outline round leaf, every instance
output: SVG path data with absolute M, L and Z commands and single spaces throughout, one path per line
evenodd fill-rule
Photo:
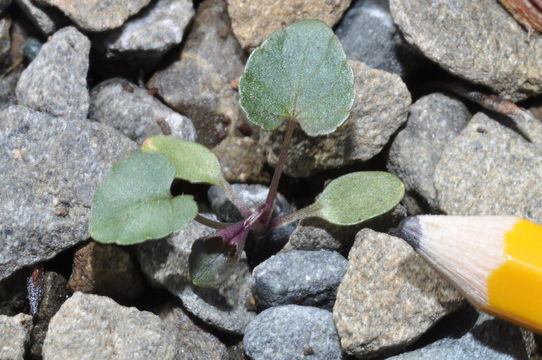
M 221 187 L 225 181 L 223 178 L 219 161 L 215 154 L 204 146 L 200 144 L 168 136 L 154 136 L 146 139 L 142 146 L 143 152 L 157 152 L 168 158 L 175 167 L 175 177 L 194 183 L 208 183 Z
M 400 202 L 404 195 L 404 186 L 399 178 L 389 173 L 385 172 L 373 171 L 375 172 L 357 172 L 348 174 L 331 181 L 311 207 L 318 209 L 315 215 L 320 217 L 332 223 L 342 225 L 353 225 L 375 217 L 391 210 Z
M 94 197 L 90 218 L 89 230 L 92 238 L 99 242 L 125 245 L 138 243 L 150 239 L 159 239 L 186 226 L 197 214 L 197 206 L 191 195 L 185 195 L 173 197 L 170 192 L 170 187 L 175 175 L 175 168 L 164 156 L 157 154 L 135 153 L 115 164 L 112 170 L 99 187 Z
M 303 20 L 275 32 L 258 48 L 251 54 L 240 82 L 240 104 L 251 122 L 267 130 L 275 130 L 284 119 L 295 119 L 309 136 L 313 136 L 331 133 L 347 119 L 354 100 L 354 92 L 353 73 L 346 61 L 345 55 L 339 40 L 324 22 L 317 20 Z

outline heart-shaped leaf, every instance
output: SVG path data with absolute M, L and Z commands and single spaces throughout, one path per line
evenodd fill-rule
M 320 20 L 303 20 L 275 32 L 258 48 L 251 54 L 240 82 L 240 104 L 251 122 L 267 130 L 275 130 L 284 119 L 295 119 L 309 136 L 313 136 L 331 133 L 347 119 L 354 100 L 354 92 L 353 73 L 347 62 L 340 42 L 331 29 Z
M 221 172 L 221 167 L 218 159 L 214 153 L 201 144 L 167 136 L 153 136 L 146 139 L 142 146 L 143 152 L 157 152 L 168 158 L 175 168 L 175 177 L 194 183 L 207 183 L 223 187 L 225 182 Z
M 97 241 L 104 243 L 114 243 L 125 245 L 138 243 L 150 239 L 159 239 L 186 226 L 197 214 L 197 206 L 191 195 L 185 195 L 173 197 L 170 192 L 170 187 L 175 176 L 175 169 L 168 159 L 160 154 L 134 153 L 127 158 L 116 163 L 112 170 L 99 187 L 94 197 L 90 218 L 89 230 L 92 238 Z
M 340 177 L 330 182 L 314 203 L 307 208 L 314 210 L 311 215 L 320 217 L 332 223 L 340 225 L 350 225 L 357 224 L 375 217 L 391 210 L 400 202 L 404 195 L 404 186 L 400 179 L 394 175 L 386 172 L 374 171 L 367 172 L 357 172 L 348 174 Z

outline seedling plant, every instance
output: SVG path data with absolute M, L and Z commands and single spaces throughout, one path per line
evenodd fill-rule
M 193 219 L 216 229 L 214 234 L 198 239 L 194 242 L 189 260 L 190 277 L 195 285 L 205 287 L 216 287 L 229 277 L 241 256 L 249 232 L 262 239 L 273 229 L 307 217 L 318 217 L 337 225 L 350 225 L 357 224 L 387 212 L 396 206 L 404 194 L 403 183 L 394 175 L 381 171 L 354 172 L 331 181 L 311 205 L 286 215 L 272 219 L 273 204 L 294 129 L 298 125 L 309 136 L 325 135 L 334 131 L 348 119 L 354 99 L 354 82 L 352 73 L 339 40 L 325 23 L 318 20 L 303 20 L 273 33 L 249 58 L 239 84 L 240 104 L 250 122 L 268 131 L 276 130 L 283 122 L 287 123 L 282 147 L 265 203 L 251 211 L 236 194 L 222 175 L 220 164 L 214 153 L 200 144 L 166 136 L 154 136 L 147 139 L 142 146 L 142 152 L 135 153 L 116 163 L 95 193 L 89 224 L 90 236 L 98 242 L 128 245 L 164 237 L 185 227 Z M 198 206 L 191 195 L 172 196 L 170 188 L 175 178 L 194 183 L 206 183 L 220 187 L 245 218 L 238 223 L 228 224 L 217 222 L 198 214 Z

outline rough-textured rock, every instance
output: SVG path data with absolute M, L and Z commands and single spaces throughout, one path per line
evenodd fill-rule
M 294 132 L 284 170 L 286 174 L 297 177 L 307 177 L 321 170 L 339 168 L 352 163 L 368 160 L 380 152 L 391 136 L 406 120 L 411 99 L 409 92 L 399 76 L 379 70 L 372 69 L 362 63 L 355 61 L 348 61 L 354 73 L 356 95 L 349 119 L 334 132 L 328 135 L 309 137 L 298 126 Z M 267 160 L 273 167 L 277 162 L 286 128 L 286 121 L 276 131 L 270 132 L 261 131 L 260 145 L 265 148 Z
M 246 358 L 244 354 L 243 346 L 242 342 L 232 346 L 228 346 L 226 356 L 221 359 L 222 360 L 246 360 Z
M 69 279 L 68 286 L 72 292 L 77 291 L 107 296 L 119 301 L 127 301 L 132 300 L 141 295 L 144 287 L 143 280 L 137 266 L 127 251 L 121 247 L 114 245 L 107 245 L 94 242 L 90 243 L 75 251 L 73 260 L 72 273 Z
M 542 181 L 542 147 L 528 142 L 524 138 L 481 113 L 475 115 L 460 135 L 450 142 L 443 153 L 435 171 L 434 182 L 437 191 L 439 207 L 448 214 L 461 215 L 481 215 L 485 214 L 498 215 L 518 215 L 537 222 L 542 222 Z
M 22 71 L 20 67 L 8 73 L 5 76 L 0 78 L 0 110 L 2 110 L 9 106 L 13 105 L 17 102 L 15 91 L 16 86 Z
M 161 310 L 159 315 L 162 320 L 171 323 L 178 333 L 178 342 L 176 343 L 178 360 L 222 360 L 226 355 L 226 346 L 219 341 L 216 337 L 198 327 L 190 317 L 179 307 L 172 304 L 167 304 L 165 308 Z
M 419 49 L 429 58 L 451 73 L 473 82 L 485 85 L 504 96 L 513 99 L 518 99 L 542 92 L 542 66 L 540 66 L 540 57 L 542 53 L 542 35 L 528 32 L 496 1 L 488 0 L 479 1 L 463 0 L 424 0 L 420 1 L 390 0 L 391 13 L 395 21 L 408 41 Z
M 33 0 L 38 4 L 56 7 L 81 28 L 87 31 L 96 32 L 113 29 L 122 26 L 127 18 L 139 12 L 142 8 L 148 4 L 152 0 L 111 0 L 107 1 L 99 0 Z
M 41 299 L 38 312 L 34 319 L 34 325 L 31 331 L 30 338 L 30 346 L 29 351 L 31 355 L 37 358 L 41 357 L 43 344 L 48 328 L 50 320 L 59 309 L 67 298 L 66 279 L 58 273 L 47 271 L 44 276 L 43 296 Z
M 248 326 L 243 341 L 243 346 L 248 357 L 255 360 L 300 360 L 308 358 L 322 360 L 341 360 L 342 356 L 339 340 L 333 320 L 332 315 L 329 311 L 313 307 L 294 305 L 286 305 L 268 309 L 259 314 Z
M 270 182 L 270 174 L 265 168 L 265 155 L 263 149 L 259 146 L 257 141 L 250 137 L 244 137 L 228 136 L 212 149 L 219 159 L 224 177 L 229 183 L 237 182 L 248 183 L 246 182 L 259 183 L 266 183 Z
M 25 347 L 29 339 L 29 335 L 32 324 L 32 317 L 22 313 L 12 317 L 0 315 L 0 352 L 1 350 L 0 358 L 8 360 L 23 360 L 25 355 Z
M 192 119 L 196 128 L 199 142 L 210 147 L 218 144 L 228 133 L 232 129 L 240 114 L 240 108 L 238 104 L 238 96 L 231 86 L 231 81 L 236 79 L 243 73 L 244 55 L 230 28 L 230 23 L 226 13 L 226 6 L 222 0 L 206 0 L 199 7 L 190 32 L 178 59 L 164 69 L 155 73 L 148 83 L 148 88 L 156 88 L 160 97 L 171 107 Z
M 389 10 L 389 0 L 358 0 L 344 15 L 336 31 L 348 58 L 362 62 L 371 67 L 398 74 L 403 77 L 410 74 L 419 67 L 422 59 L 403 38 L 394 23 Z
M 45 360 L 86 359 L 90 360 L 117 359 L 129 359 L 136 360 L 161 359 L 166 360 L 175 359 L 178 334 L 173 324 L 161 320 L 154 314 L 131 307 L 122 307 L 109 298 L 77 292 L 66 301 L 52 319 L 49 325 L 49 329 L 43 347 L 43 355 Z
M 288 242 L 283 249 L 284 252 L 292 249 L 307 250 L 331 250 L 345 252 L 352 246 L 356 234 L 363 228 L 370 228 L 377 231 L 386 231 L 398 225 L 407 215 L 406 210 L 403 206 L 399 204 L 391 211 L 378 217 L 356 225 L 346 226 L 341 226 L 333 224 L 319 218 L 308 218 L 301 220 L 290 236 Z
M 0 17 L 0 65 L 10 65 L 9 63 L 11 42 L 10 35 L 10 30 L 12 22 L 11 18 L 6 14 L 2 14 Z
M 260 45 L 272 32 L 297 21 L 309 18 L 317 18 L 332 26 L 340 19 L 344 11 L 349 7 L 351 0 L 310 1 L 298 0 L 293 0 L 286 2 L 279 0 L 227 0 L 228 4 L 228 12 L 232 20 L 232 25 L 235 35 L 241 44 L 245 49 L 251 49 Z
M 89 63 L 90 41 L 73 27 L 67 27 L 55 33 L 42 47 L 37 56 L 23 72 L 17 85 L 16 92 L 18 104 L 56 116 L 86 119 L 89 107 L 89 96 L 86 79 Z
M 107 57 L 125 57 L 129 61 L 135 59 L 149 62 L 157 60 L 175 45 L 180 44 L 183 38 L 184 31 L 194 14 L 193 4 L 191 0 L 158 0 L 136 16 L 125 23 L 121 28 L 110 33 L 104 40 L 104 45 Z
M 482 314 L 474 328 L 462 337 L 458 338 L 446 338 L 435 342 L 423 348 L 388 358 L 388 360 L 432 360 L 436 359 L 459 360 L 484 359 L 499 360 L 527 360 L 528 358 L 522 339 L 520 328 L 502 320 L 496 319 L 488 315 Z
M 0 280 L 21 267 L 51 258 L 59 252 L 88 238 L 88 219 L 92 198 L 98 185 L 110 170 L 112 163 L 138 149 L 137 145 L 109 127 L 93 122 L 56 118 L 18 106 L 11 106 L 0 113 L 0 162 L 0 220 Z
M 41 5 L 37 5 L 31 0 L 15 0 L 15 2 L 32 22 L 44 35 L 48 35 L 52 34 L 62 27 L 62 25 L 67 23 L 68 21 L 64 15 L 57 9 Z
M 196 287 L 191 284 L 188 267 L 188 260 L 192 245 L 196 239 L 211 234 L 214 230 L 192 220 L 186 228 L 164 239 L 143 243 L 137 247 L 137 255 L 143 271 L 154 284 L 164 286 L 173 294 L 181 299 L 185 308 L 191 313 L 208 324 L 224 331 L 236 334 L 242 334 L 249 321 L 254 317 L 254 313 L 249 310 L 250 306 L 249 300 L 251 275 L 245 259 L 241 259 L 238 267 L 228 281 L 216 289 L 205 289 Z M 209 213 L 203 216 L 214 218 Z
M 380 355 L 390 355 L 417 339 L 439 319 L 459 307 L 463 302 L 463 297 L 443 279 L 401 239 L 367 229 L 358 232 L 356 240 L 349 254 L 349 264 L 348 269 L 339 287 L 333 313 L 338 332 L 341 339 L 341 345 L 344 351 L 359 358 L 368 358 Z
M 274 229 L 263 239 L 250 235 L 247 240 L 245 250 L 250 265 L 254 266 L 276 253 L 286 244 L 292 232 L 296 226 L 296 222 Z M 208 190 L 208 199 L 212 209 L 216 212 L 217 216 L 224 222 L 235 222 L 243 220 L 241 214 L 220 188 L 213 186 Z M 249 209 L 256 210 L 258 206 L 264 203 L 267 197 L 268 189 L 266 186 L 249 184 L 233 184 L 232 187 Z M 272 218 L 278 217 L 292 212 L 296 209 L 289 204 L 285 197 L 279 193 L 276 198 L 273 211 Z
M 146 138 L 153 135 L 165 134 L 191 141 L 196 140 L 196 131 L 191 120 L 175 112 L 150 95 L 147 90 L 120 78 L 114 78 L 105 81 L 93 88 L 90 95 L 91 99 L 89 114 L 89 118 L 111 126 L 139 144 L 143 143 Z
M 407 190 L 422 198 L 433 209 L 438 208 L 436 191 L 433 182 L 433 176 L 435 168 L 446 145 L 461 132 L 466 125 L 471 116 L 465 105 L 458 100 L 439 93 L 434 93 L 423 97 L 411 106 L 410 113 L 406 127 L 399 132 L 392 143 L 389 154 L 387 168 L 401 178 Z
M 344 257 L 338 253 L 324 250 L 318 251 L 310 251 L 294 250 L 273 256 L 256 267 L 253 271 L 254 284 L 253 292 L 257 305 L 261 308 L 290 304 L 294 304 L 320 307 L 330 310 L 333 306 L 337 289 L 349 264 Z

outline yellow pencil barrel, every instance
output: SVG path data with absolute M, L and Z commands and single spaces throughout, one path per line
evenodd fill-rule
M 529 328 L 542 334 L 542 226 L 522 219 L 514 225 L 512 230 L 505 234 L 504 244 L 505 254 L 505 261 L 489 275 L 487 282 L 488 304 L 483 310 L 504 318 L 510 321 Z

